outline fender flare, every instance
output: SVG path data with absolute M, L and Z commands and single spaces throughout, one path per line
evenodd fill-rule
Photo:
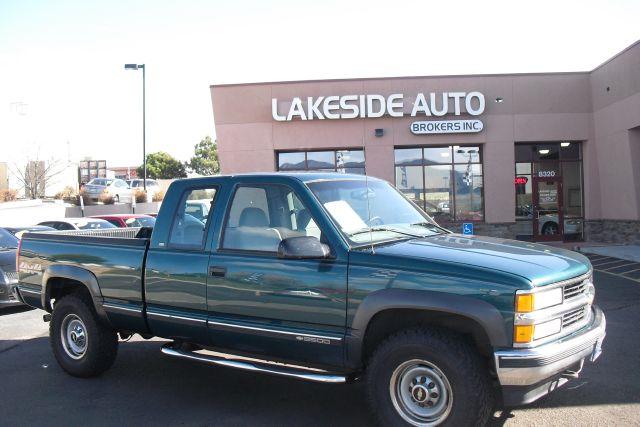
M 474 321 L 483 329 L 493 348 L 506 347 L 510 345 L 505 326 L 505 319 L 495 306 L 481 299 L 435 291 L 404 289 L 383 289 L 374 292 L 365 297 L 355 313 L 347 340 L 347 348 L 348 364 L 360 365 L 366 330 L 370 322 L 376 314 L 389 309 L 413 309 L 452 314 L 468 318 Z
M 44 310 L 48 312 L 52 312 L 51 299 L 51 294 L 52 288 L 50 284 L 52 279 L 60 278 L 73 280 L 79 282 L 86 287 L 92 298 L 94 307 L 99 318 L 104 321 L 109 322 L 107 314 L 103 307 L 103 298 L 96 276 L 90 271 L 86 269 L 72 265 L 65 265 L 55 264 L 47 267 L 43 274 L 42 283 L 41 303 Z

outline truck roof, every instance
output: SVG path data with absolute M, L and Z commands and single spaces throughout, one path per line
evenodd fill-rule
M 232 179 L 238 177 L 253 177 L 258 179 L 262 178 L 279 177 L 288 177 L 299 180 L 303 182 L 307 182 L 323 180 L 343 180 L 347 179 L 352 180 L 364 180 L 366 175 L 332 172 L 292 172 L 270 172 L 250 173 L 228 174 L 204 177 L 184 179 L 180 181 L 194 181 L 201 180 L 205 181 L 212 178 L 221 179 Z M 379 180 L 379 179 L 369 176 L 366 179 L 373 180 Z

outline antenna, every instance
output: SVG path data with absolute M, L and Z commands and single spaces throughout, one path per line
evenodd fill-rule
M 365 137 L 364 134 L 362 140 L 363 154 L 365 157 L 365 179 L 367 210 L 367 218 L 368 216 L 367 224 L 369 227 L 369 233 L 371 250 L 373 255 L 375 255 L 375 251 L 373 243 L 372 231 L 371 220 L 371 212 L 369 195 L 368 176 L 366 169 L 366 162 L 365 141 Z

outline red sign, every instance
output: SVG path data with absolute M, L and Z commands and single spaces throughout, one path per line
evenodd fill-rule
M 515 185 L 523 185 L 527 184 L 528 180 L 528 178 L 523 176 L 519 177 L 515 177 Z

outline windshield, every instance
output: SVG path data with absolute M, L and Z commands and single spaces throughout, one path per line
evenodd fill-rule
M 412 204 L 394 188 L 386 182 L 375 180 L 368 180 L 368 186 L 366 180 L 328 180 L 308 183 L 308 186 L 339 227 L 344 235 L 354 244 L 378 243 L 391 240 L 412 237 L 423 237 L 441 233 L 446 231 L 437 226 L 431 218 Z
M 135 218 L 129 218 L 125 220 L 127 227 L 154 227 L 156 219 L 152 217 L 137 217 Z
M 107 186 L 114 180 L 108 179 L 93 179 L 87 184 L 92 185 L 98 185 L 103 186 Z
M 18 244 L 18 239 L 12 234 L 5 230 L 1 228 L 0 229 L 0 248 L 17 248 Z

